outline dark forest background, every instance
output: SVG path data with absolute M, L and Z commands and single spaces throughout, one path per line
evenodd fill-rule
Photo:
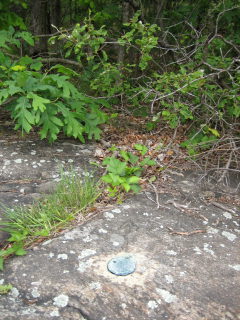
M 187 138 L 182 144 L 191 155 L 222 143 L 227 146 L 226 150 L 234 153 L 239 151 L 240 81 L 240 0 L 131 0 L 127 1 L 107 0 L 34 0 L 30 1 L 18 0 L 2 0 L 0 4 L 0 103 L 3 109 L 8 111 L 15 124 L 15 128 L 27 133 L 38 128 L 41 139 L 56 140 L 60 132 L 84 142 L 86 137 L 90 139 L 99 139 L 105 122 L 120 114 L 140 116 L 146 119 L 143 130 L 153 132 L 164 124 L 175 130 L 175 137 L 179 128 L 184 127 Z

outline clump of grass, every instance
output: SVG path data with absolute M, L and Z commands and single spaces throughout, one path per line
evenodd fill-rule
M 40 237 L 47 237 L 66 226 L 80 214 L 85 215 L 89 206 L 91 206 L 97 199 L 101 193 L 99 183 L 93 178 L 85 176 L 82 180 L 74 171 L 66 173 L 62 172 L 61 175 L 61 179 L 54 193 L 37 201 L 33 205 L 26 207 L 16 207 L 12 209 L 5 209 L 4 221 L 1 221 L 2 229 L 10 234 L 6 248 L 0 251 L 0 270 L 3 269 L 3 259 L 11 254 L 22 255 L 26 253 L 24 247 L 35 241 Z

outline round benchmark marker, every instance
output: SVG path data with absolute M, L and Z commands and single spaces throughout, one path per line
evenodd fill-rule
M 134 272 L 136 267 L 136 264 L 132 256 L 128 255 L 124 255 L 126 256 L 119 256 L 112 259 L 108 262 L 108 266 L 107 267 L 110 272 L 118 276 L 125 276 L 130 274 Z

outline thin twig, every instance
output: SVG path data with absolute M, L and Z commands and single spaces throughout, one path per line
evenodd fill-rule
M 212 204 L 212 205 L 217 207 L 223 210 L 233 214 L 236 214 L 236 211 L 225 206 L 217 202 L 214 201 L 210 203 Z
M 188 236 L 201 233 L 205 233 L 208 231 L 204 230 L 196 230 L 188 232 L 174 231 L 172 228 L 168 227 L 166 228 L 171 232 L 168 232 L 172 235 L 175 235 Z
M 153 188 L 155 192 L 156 198 L 156 200 L 154 200 L 146 193 L 148 192 L 144 192 L 146 196 L 148 199 L 156 204 L 157 204 L 157 209 L 161 208 L 159 207 L 170 210 L 172 209 L 168 207 L 160 204 L 159 202 L 158 193 L 156 188 L 151 182 L 150 184 Z

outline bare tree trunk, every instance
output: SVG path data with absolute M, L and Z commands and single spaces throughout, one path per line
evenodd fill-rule
M 69 18 L 70 24 L 71 26 L 73 21 L 72 12 L 72 0 L 69 0 Z
M 31 24 L 30 29 L 33 34 L 34 35 L 38 35 L 49 34 L 50 32 L 49 22 L 48 1 L 46 0 L 31 0 L 30 5 L 31 10 L 30 17 Z M 32 49 L 30 53 L 32 54 L 30 55 L 40 55 L 47 52 L 48 50 L 48 45 L 47 38 L 45 37 L 40 37 L 35 41 L 35 45 Z
M 58 28 L 61 24 L 61 1 L 59 0 L 51 0 L 50 5 L 50 16 L 51 24 L 57 27 Z M 55 31 L 53 32 L 57 31 L 55 29 L 51 31 Z
M 122 8 L 122 23 L 127 23 L 129 20 L 129 2 L 123 1 Z M 120 69 L 121 69 L 124 63 L 125 50 L 124 46 L 119 46 L 118 56 L 117 61 L 119 65 Z
M 166 5 L 166 0 L 157 0 L 156 8 L 156 12 L 155 23 L 160 26 L 160 27 L 163 31 L 164 24 L 163 26 L 163 18 L 162 20 L 164 10 Z

